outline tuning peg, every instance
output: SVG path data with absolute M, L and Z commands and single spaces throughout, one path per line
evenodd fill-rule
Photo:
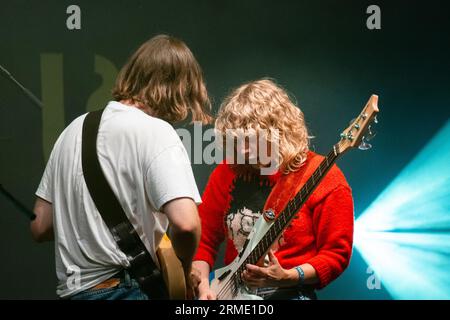
M 366 134 L 365 138 L 367 142 L 372 140 L 377 134 L 377 133 L 372 127 L 372 125 L 369 125 L 368 127 L 367 136 Z
M 378 121 L 377 116 L 375 116 L 373 122 L 376 124 L 378 124 Z
M 362 141 L 358 147 L 358 149 L 363 150 L 363 151 L 368 150 L 372 148 L 372 145 L 368 143 L 365 136 L 363 136 Z

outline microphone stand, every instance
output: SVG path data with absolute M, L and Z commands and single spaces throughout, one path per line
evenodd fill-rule
M 0 184 L 0 192 L 9 200 L 10 200 L 14 207 L 26 215 L 30 220 L 34 220 L 36 217 L 36 215 L 18 200 L 11 194 Z
M 29 99 L 33 104 L 36 108 L 42 109 L 43 105 L 41 101 L 32 93 L 26 88 L 17 80 L 16 80 L 10 72 L 1 65 L 0 66 L 0 71 L 3 76 L 15 84 Z
M 15 84 L 27 97 L 33 104 L 36 107 L 42 111 L 43 106 L 42 102 L 32 93 L 26 88 L 17 80 L 14 77 L 10 72 L 1 65 L 0 66 L 0 73 L 6 78 Z M 16 208 L 27 216 L 31 220 L 35 220 L 36 216 L 33 211 L 30 210 L 17 199 L 10 193 L 0 184 L 0 191 Z

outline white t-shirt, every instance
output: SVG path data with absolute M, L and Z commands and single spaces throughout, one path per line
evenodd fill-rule
M 201 202 L 187 153 L 176 131 L 165 121 L 149 116 L 138 109 L 115 102 L 109 102 L 103 114 L 100 125 L 97 142 L 97 150 L 102 169 L 112 189 L 156 264 L 158 261 L 155 253 L 160 241 L 168 226 L 168 219 L 160 210 L 165 203 L 176 198 L 185 197 L 191 198 L 197 203 Z M 106 225 L 103 221 L 88 191 L 83 175 L 81 159 L 82 126 L 86 115 L 82 115 L 73 121 L 60 136 L 54 146 L 38 189 L 36 195 L 52 203 L 55 240 L 56 271 L 58 280 L 57 294 L 61 297 L 66 297 L 87 289 L 111 277 L 121 269 L 129 265 L 125 255 L 118 247 Z

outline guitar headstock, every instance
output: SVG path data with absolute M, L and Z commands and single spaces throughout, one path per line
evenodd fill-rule
M 373 122 L 377 122 L 376 116 L 379 111 L 378 106 L 378 95 L 372 95 L 365 106 L 360 115 L 351 122 L 350 126 L 345 129 L 341 134 L 341 140 L 335 145 L 335 149 L 338 154 L 342 154 L 348 150 L 355 147 L 362 146 L 371 146 L 366 143 L 365 138 L 370 132 L 370 127 Z

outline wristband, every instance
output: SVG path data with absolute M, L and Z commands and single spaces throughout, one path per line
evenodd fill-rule
M 301 266 L 297 266 L 296 268 L 295 266 L 295 270 L 298 272 L 299 278 L 299 284 L 303 284 L 305 279 L 305 275 L 303 269 L 302 270 Z

